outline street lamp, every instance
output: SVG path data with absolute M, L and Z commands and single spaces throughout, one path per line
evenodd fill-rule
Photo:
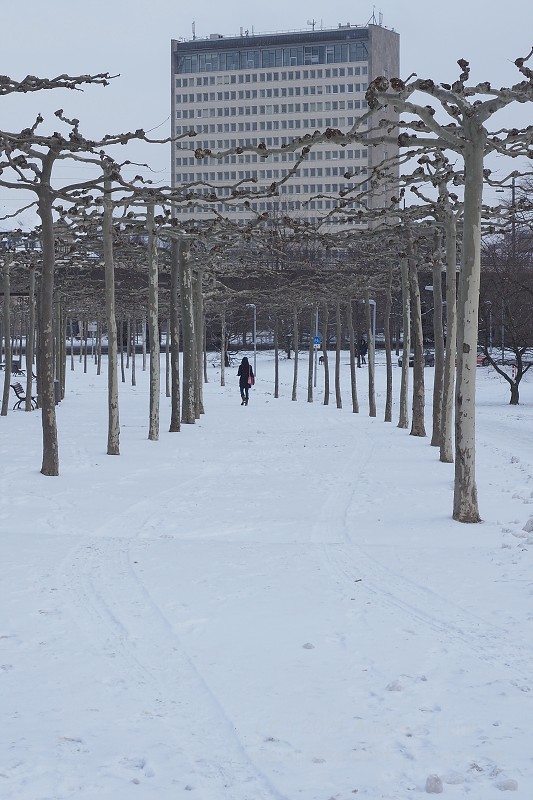
M 245 306 L 253 309 L 253 334 L 254 356 L 254 367 L 253 365 L 254 376 L 256 376 L 256 354 L 257 350 L 256 333 L 256 304 L 250 303 Z
M 484 300 L 484 304 L 487 308 L 488 314 L 489 334 L 488 338 L 489 342 L 489 351 L 492 355 L 492 341 L 493 343 L 492 334 L 492 302 L 489 300 L 485 301 Z
M 376 331 L 376 301 L 372 299 L 369 299 L 368 302 L 371 307 L 372 311 L 372 333 L 374 345 L 375 347 Z M 360 301 L 364 304 L 367 302 L 364 300 Z

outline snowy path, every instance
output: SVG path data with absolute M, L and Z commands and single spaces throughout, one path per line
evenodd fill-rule
M 158 710 L 178 758 L 177 770 L 182 776 L 184 790 L 198 789 L 200 798 L 209 800 L 227 796 L 240 800 L 282 800 L 283 796 L 273 788 L 247 757 L 225 712 L 189 658 L 177 636 L 136 575 L 129 558 L 129 541 L 115 538 L 96 542 L 72 550 L 60 571 L 60 581 L 65 587 L 65 602 L 76 624 L 95 650 L 111 660 L 117 677 L 122 676 L 134 704 Z
M 530 800 L 533 787 L 529 724 L 532 711 L 533 624 L 530 534 L 523 530 L 533 506 L 532 405 L 508 409 L 504 389 L 485 372 L 480 372 L 479 448 L 478 471 L 482 526 L 459 526 L 450 519 L 453 466 L 440 464 L 434 447 L 379 419 L 369 419 L 363 401 L 360 415 L 316 402 L 290 402 L 290 364 L 282 363 L 282 397 L 274 402 L 263 364 L 248 408 L 242 409 L 235 386 L 205 386 L 207 415 L 178 434 L 167 435 L 163 418 L 160 443 L 146 442 L 145 373 L 136 389 L 121 387 L 122 457 L 110 459 L 104 456 L 105 424 L 94 409 L 105 409 L 105 381 L 78 374 L 69 376 L 72 393 L 60 407 L 62 477 L 45 482 L 32 463 L 41 432 L 35 415 L 12 414 L 1 446 L 18 457 L 3 478 L 1 504 L 3 577 L 0 598 L 7 619 L 0 632 L 0 677 L 4 694 L 0 740 L 0 798 L 8 800 L 195 800 L 336 800 L 423 797 L 428 774 L 440 774 L 446 797 L 496 800 L 504 789 L 514 789 L 517 800 Z M 382 397 L 378 371 L 378 415 Z

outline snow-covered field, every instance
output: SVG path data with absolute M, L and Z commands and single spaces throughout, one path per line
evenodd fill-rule
M 465 526 L 451 521 L 453 465 L 440 464 L 436 448 L 405 431 L 383 421 L 384 367 L 377 367 L 378 419 L 368 418 L 365 370 L 357 370 L 361 414 L 350 412 L 347 355 L 343 354 L 343 410 L 323 406 L 320 388 L 313 404 L 306 402 L 304 361 L 298 402 L 291 402 L 292 362 L 281 363 L 282 397 L 273 399 L 273 366 L 270 354 L 260 354 L 249 407 L 240 407 L 235 365 L 221 389 L 218 369 L 210 365 L 204 415 L 198 423 L 169 435 L 169 400 L 162 394 L 160 442 L 148 442 L 147 372 L 137 371 L 137 387 L 121 384 L 121 457 L 106 456 L 106 376 L 69 370 L 66 398 L 58 408 L 61 477 L 40 476 L 40 414 L 15 412 L 1 419 L 0 744 L 0 799 L 5 800 L 180 800 L 336 800 L 423 797 L 432 786 L 451 799 L 491 800 L 507 790 L 523 800 L 533 799 L 533 535 L 523 530 L 533 513 L 533 382 L 523 384 L 520 407 L 510 407 L 508 389 L 491 369 L 478 369 L 478 490 L 483 524 Z M 394 368 L 396 395 L 401 370 Z

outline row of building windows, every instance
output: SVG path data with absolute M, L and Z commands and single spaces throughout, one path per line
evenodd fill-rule
M 214 107 L 176 110 L 176 119 L 184 119 L 247 116 L 262 116 L 276 114 L 320 112 L 324 111 L 365 109 L 369 107 L 365 100 L 350 100 L 346 101 L 322 101 L 307 103 L 274 104 L 255 106 L 223 107 Z
M 334 117 L 330 118 L 312 118 L 300 120 L 286 120 L 262 121 L 255 123 L 250 123 L 250 127 L 245 127 L 245 123 L 228 123 L 213 125 L 194 125 L 194 132 L 207 134 L 252 131 L 300 130 L 301 129 L 322 130 L 326 128 L 343 128 L 352 127 L 355 123 L 357 117 Z M 176 126 L 175 131 L 175 135 L 185 134 L 192 129 L 190 126 Z M 362 124 L 366 125 L 368 121 L 364 120 Z
M 177 73 L 215 72 L 226 70 L 249 70 L 273 67 L 288 67 L 318 64 L 329 64 L 364 61 L 368 60 L 367 41 L 359 40 L 347 43 L 283 47 L 250 48 L 221 51 L 217 50 L 178 55 L 176 61 Z
M 306 213 L 308 209 L 321 211 L 326 210 L 332 210 L 337 207 L 335 201 L 329 200 L 315 200 L 304 204 L 299 201 L 271 202 L 266 201 L 260 202 L 252 202 L 249 207 L 257 212 L 275 212 L 290 213 L 302 211 L 305 219 L 311 224 L 316 224 L 321 221 L 318 217 Z M 190 205 L 178 207 L 179 213 L 192 214 L 201 217 L 216 209 L 219 213 L 238 212 L 249 215 L 249 209 L 239 205 L 220 203 L 215 203 L 208 206 L 198 206 Z M 356 218 L 343 220 L 343 224 L 360 224 Z M 351 203 L 351 209 L 358 209 L 365 206 L 359 202 Z
M 361 157 L 366 159 L 368 151 L 364 149 L 360 151 L 356 150 L 346 150 L 342 149 L 330 151 L 322 151 L 314 148 L 306 157 L 306 161 L 339 160 L 350 160 L 355 158 L 359 158 L 358 153 L 361 152 Z M 264 163 L 264 160 L 254 153 L 247 153 L 247 154 L 227 156 L 226 163 L 234 164 L 254 164 L 259 162 Z M 290 152 L 271 156 L 272 162 L 291 162 L 296 160 L 296 154 Z M 194 157 L 181 157 L 176 159 L 177 166 L 198 166 L 200 162 Z M 224 149 L 229 149 L 230 145 L 225 145 Z M 344 167 L 343 171 L 353 168 Z
M 255 90 L 247 90 L 231 91 L 176 94 L 176 104 L 184 104 L 198 102 L 211 102 L 232 101 L 246 99 L 253 99 L 315 95 L 330 94 L 340 94 L 365 92 L 368 87 L 367 83 L 350 83 L 346 84 L 330 84 L 314 86 L 270 88 Z
M 175 176 L 177 181 L 183 183 L 191 183 L 197 181 L 212 182 L 233 181 L 249 179 L 257 177 L 261 180 L 277 180 L 286 176 L 286 171 L 278 169 L 267 169 L 265 170 L 239 170 L 211 171 L 184 173 L 179 173 Z M 367 174 L 367 169 L 356 166 L 341 166 L 343 167 L 307 168 L 299 169 L 298 176 L 307 177 L 341 177 L 347 172 L 354 174 Z
M 338 192 L 355 188 L 353 183 L 346 183 L 307 184 L 293 184 L 281 185 L 278 190 L 280 194 L 304 194 L 309 195 L 338 193 Z M 232 188 L 228 186 L 216 187 L 217 196 L 229 196 L 232 192 Z M 210 195 L 212 191 L 211 187 L 202 188 L 194 187 L 195 195 Z M 367 182 L 356 186 L 359 191 L 368 189 Z
M 282 72 L 250 73 L 235 75 L 223 75 L 203 77 L 176 78 L 176 88 L 189 88 L 193 87 L 250 83 L 288 81 L 292 82 L 296 81 L 320 78 L 345 77 L 354 77 L 368 74 L 368 69 L 366 65 L 354 67 L 344 67 L 338 68 Z

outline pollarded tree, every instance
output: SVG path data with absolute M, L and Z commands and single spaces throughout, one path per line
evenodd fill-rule
M 475 381 L 477 346 L 480 276 L 481 212 L 485 157 L 493 152 L 516 156 L 525 155 L 533 158 L 533 129 L 489 131 L 486 124 L 496 112 L 515 102 L 525 103 L 533 100 L 533 72 L 525 65 L 533 52 L 515 62 L 524 79 L 510 88 L 494 89 L 487 81 L 471 87 L 467 85 L 470 72 L 468 62 L 460 59 L 461 74 L 454 83 L 437 85 L 431 80 L 416 80 L 405 82 L 398 79 L 377 78 L 369 86 L 366 97 L 371 109 L 377 112 L 390 106 L 394 113 L 408 114 L 411 119 L 399 124 L 404 130 L 396 140 L 402 147 L 451 150 L 463 157 L 465 171 L 463 261 L 460 277 L 458 312 L 458 344 L 455 427 L 456 431 L 456 450 L 453 518 L 463 522 L 480 522 L 475 475 Z M 439 122 L 435 108 L 412 100 L 415 93 L 422 93 L 437 101 L 450 121 L 446 124 Z M 383 120 L 383 127 L 392 132 L 396 125 Z

